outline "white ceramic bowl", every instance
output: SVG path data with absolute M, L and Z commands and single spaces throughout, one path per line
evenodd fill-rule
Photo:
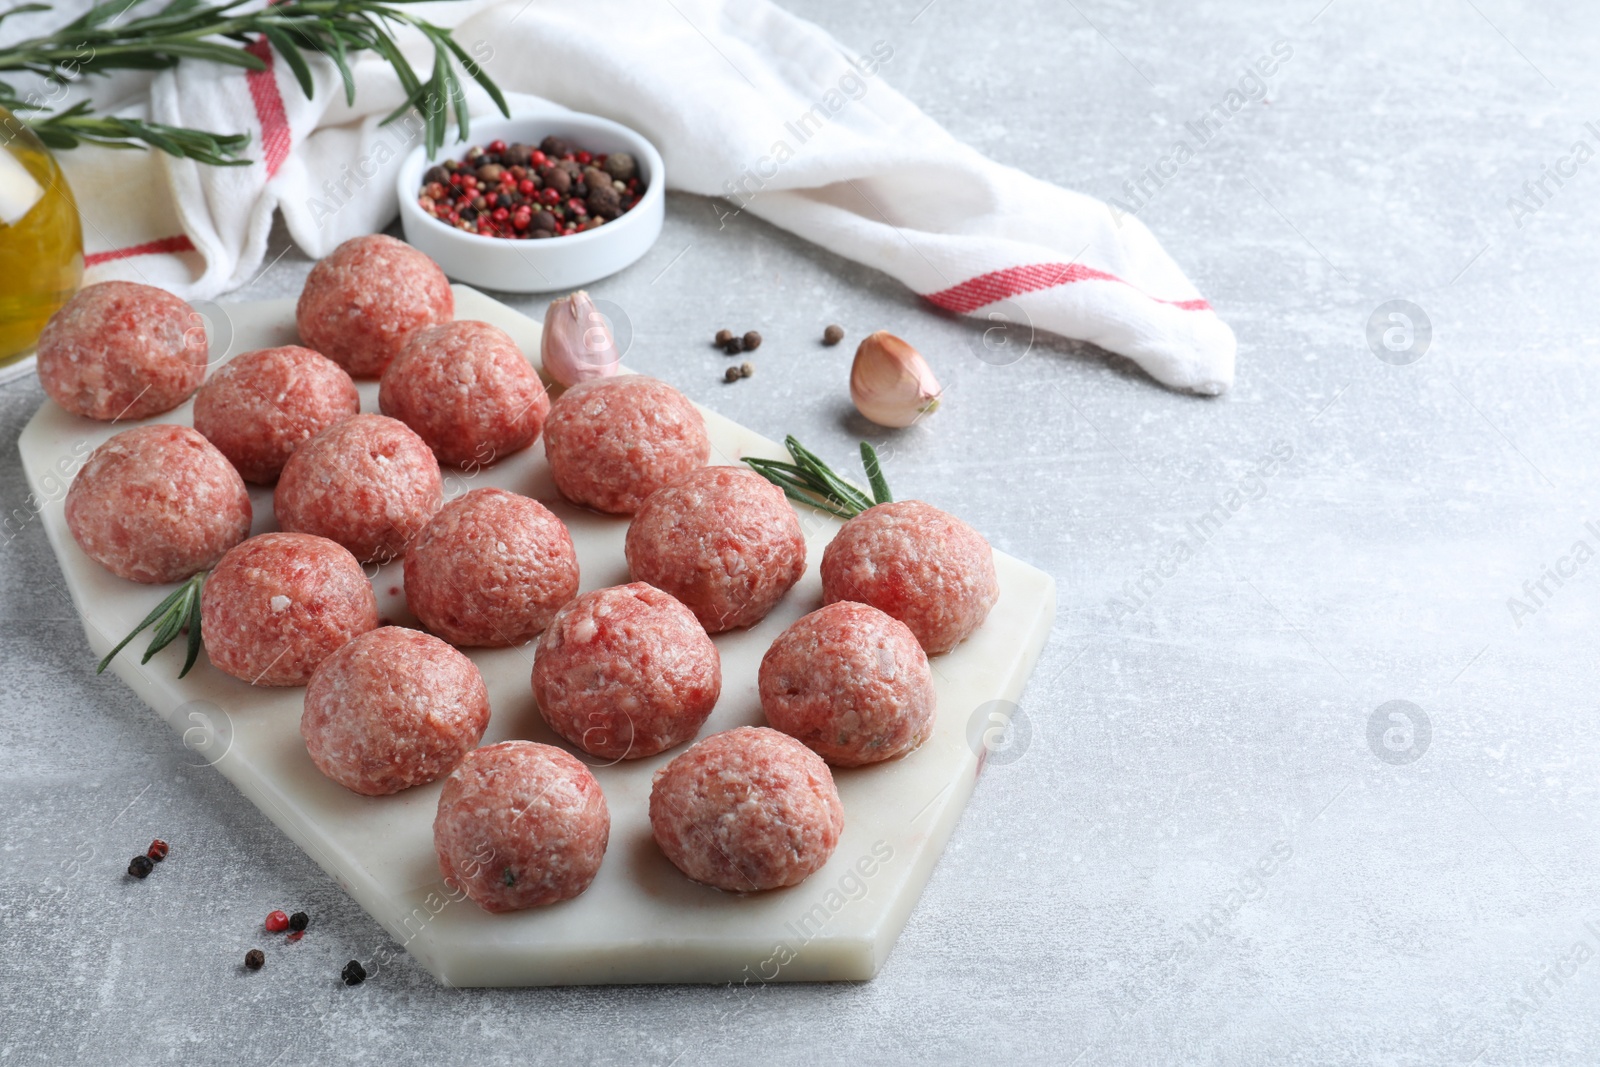
M 406 241 L 433 259 L 450 277 L 476 287 L 511 292 L 569 291 L 615 273 L 640 259 L 660 235 L 664 218 L 665 186 L 662 159 L 653 145 L 635 131 L 602 117 L 561 109 L 548 112 L 522 112 L 510 118 L 481 118 L 472 120 L 469 139 L 444 146 L 436 157 L 427 156 L 423 147 L 414 148 L 400 169 L 397 187 L 403 229 Z M 428 216 L 417 203 L 423 172 L 442 160 L 460 157 L 472 144 L 484 145 L 497 139 L 536 145 L 552 133 L 598 155 L 621 151 L 631 154 L 648 189 L 633 209 L 597 228 L 572 235 L 536 240 L 502 239 L 467 233 Z

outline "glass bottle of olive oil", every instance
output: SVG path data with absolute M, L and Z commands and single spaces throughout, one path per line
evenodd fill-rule
M 82 237 L 78 208 L 63 173 L 47 148 L 14 116 L 0 108 L 0 368 L 31 352 L 47 320 L 75 293 L 83 273 Z

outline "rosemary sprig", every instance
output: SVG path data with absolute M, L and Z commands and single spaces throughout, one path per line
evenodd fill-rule
M 66 110 L 29 123 L 29 127 L 49 148 L 70 149 L 82 143 L 91 143 L 119 149 L 153 146 L 173 156 L 190 158 L 206 164 L 220 166 L 241 166 L 249 164 L 249 160 L 237 158 L 250 142 L 249 134 L 215 134 L 199 130 L 115 116 L 99 116 L 92 114 L 87 101 L 81 101 Z M 15 135 L 7 122 L 0 125 L 0 135 Z
M 148 663 L 152 657 L 168 645 L 186 628 L 188 633 L 186 658 L 178 677 L 183 678 L 196 662 L 201 646 L 201 595 L 207 572 L 201 570 L 164 599 L 99 662 L 96 673 L 102 673 L 115 657 L 140 633 L 153 624 L 155 628 L 141 664 Z
M 744 462 L 783 490 L 789 498 L 848 520 L 876 504 L 888 503 L 893 499 L 874 448 L 866 441 L 860 442 L 860 455 L 874 495 L 870 497 L 830 469 L 820 458 L 800 444 L 793 435 L 787 435 L 784 444 L 794 462 L 790 463 L 773 460 L 747 457 Z
M 470 124 L 462 72 L 482 86 L 503 114 L 510 114 L 501 90 L 446 30 L 410 13 L 405 7 L 425 0 L 287 0 L 255 10 L 242 10 L 256 0 L 231 0 L 210 4 L 197 0 L 171 0 L 156 12 L 122 21 L 120 17 L 147 0 L 106 0 L 54 32 L 0 47 L 0 74 L 18 70 L 62 82 L 119 69 L 166 70 L 184 59 L 204 59 L 253 70 L 266 70 L 264 61 L 239 46 L 263 35 L 288 66 L 307 99 L 314 95 L 313 76 L 304 52 L 327 55 L 340 74 L 347 103 L 354 103 L 355 85 L 348 54 L 365 50 L 377 51 L 394 68 L 407 99 L 383 120 L 389 124 L 415 109 L 422 114 L 426 147 L 433 155 L 443 143 L 452 113 L 464 138 Z M 249 142 L 248 135 L 214 133 L 128 119 L 96 117 L 84 101 L 54 114 L 37 96 L 29 98 L 0 80 L 0 106 L 17 113 L 49 146 L 67 149 L 86 142 L 117 147 L 153 147 L 173 155 L 219 165 L 247 165 L 249 161 L 237 158 Z M 434 57 L 428 79 L 419 79 L 404 57 L 392 33 L 402 27 L 416 28 L 433 47 Z M 0 14 L 0 21 L 13 14 L 47 9 L 47 4 L 25 3 Z

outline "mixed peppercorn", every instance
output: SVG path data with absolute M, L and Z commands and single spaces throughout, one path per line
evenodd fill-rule
M 278 908 L 268 913 L 263 922 L 264 929 L 270 933 L 288 932 L 286 940 L 290 942 L 300 941 L 309 925 L 309 914 L 302 910 L 290 914 Z M 128 873 L 135 878 L 144 879 L 150 874 L 156 863 L 163 861 L 171 851 L 166 841 L 155 839 L 144 854 L 135 856 L 130 862 Z M 352 960 L 342 969 L 341 978 L 348 985 L 357 985 L 369 976 L 359 961 Z M 252 948 L 244 955 L 244 966 L 251 971 L 261 970 L 265 963 L 265 953 L 259 948 Z
M 426 170 L 417 202 L 423 211 L 442 222 L 469 233 L 509 239 L 541 239 L 569 235 L 597 227 L 633 209 L 648 188 L 632 156 L 626 153 L 595 154 L 576 148 L 560 137 L 548 136 L 537 147 L 498 140 L 470 148 L 461 160 L 448 160 Z

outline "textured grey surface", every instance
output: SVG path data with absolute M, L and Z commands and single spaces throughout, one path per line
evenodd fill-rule
M 965 515 L 1000 548 L 1053 572 L 1062 591 L 1058 628 L 1023 703 L 1030 738 L 987 774 L 882 975 L 867 985 L 449 991 L 405 961 L 352 990 L 335 981 L 340 965 L 391 945 L 376 925 L 114 679 L 98 678 L 37 523 L 29 523 L 13 440 L 41 398 L 32 382 L 0 390 L 0 504 L 11 519 L 0 582 L 1 765 L 0 1060 L 19 1062 L 463 1062 L 727 1063 L 953 1060 L 1058 1063 L 1592 1063 L 1600 1059 L 1597 840 L 1596 592 L 1600 475 L 1594 467 L 1598 163 L 1586 162 L 1518 226 L 1507 201 L 1584 141 L 1598 149 L 1594 13 L 1585 5 L 1490 1 L 1189 4 L 1038 0 L 865 4 L 823 0 L 794 5 L 858 48 L 883 38 L 897 50 L 883 76 L 962 137 L 999 159 L 1106 198 L 1157 160 L 1280 39 L 1293 46 L 1264 101 L 1244 108 L 1139 211 L 1240 335 L 1239 384 L 1220 401 L 1174 396 L 1104 354 L 1042 338 L 1021 362 L 995 367 L 974 355 L 975 328 L 934 314 L 891 282 L 744 217 L 719 230 L 708 201 L 674 195 L 662 241 L 642 263 L 593 289 L 625 310 L 635 332 L 629 361 L 746 424 L 842 458 L 863 432 L 843 390 L 851 347 L 814 344 L 824 324 L 901 332 L 927 352 L 948 388 L 946 407 L 916 431 L 886 436 L 895 488 Z M 1434 333 L 1421 360 L 1398 367 L 1375 358 L 1365 332 L 1374 308 L 1396 297 L 1422 306 Z M 236 966 L 268 908 L 308 909 L 313 933 L 250 977 Z M 706 338 L 723 325 L 765 333 L 755 378 L 727 387 Z M 292 250 L 240 299 L 294 294 L 308 265 Z M 127 858 L 158 834 L 173 842 L 174 858 L 143 884 L 121 876 Z M 1369 720 L 1389 700 L 1412 701 L 1430 725 L 1408 733 L 1403 720 Z M 1127 613 L 1112 602 L 1140 580 L 1154 595 Z M 1293 456 L 1263 478 L 1255 473 L 1275 445 Z M 1221 503 L 1203 544 L 1187 528 Z M 1522 591 L 1558 565 L 1570 578 Z

